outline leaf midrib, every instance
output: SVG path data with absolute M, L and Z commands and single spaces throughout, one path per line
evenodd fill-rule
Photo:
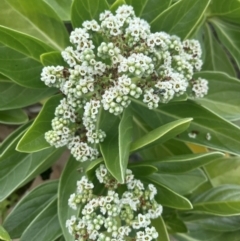
M 60 46 L 45 34 L 37 25 L 32 22 L 27 18 L 19 11 L 15 8 L 8 2 L 6 2 L 11 8 L 12 10 L 16 12 L 32 26 L 33 26 L 33 28 L 37 29 L 42 35 L 47 40 L 54 46 L 57 48 L 55 49 L 62 51 L 62 50 L 61 46 Z

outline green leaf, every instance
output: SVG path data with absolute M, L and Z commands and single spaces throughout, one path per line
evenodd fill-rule
M 159 144 L 164 142 L 176 136 L 184 131 L 189 127 L 190 123 L 192 120 L 192 118 L 185 118 L 187 119 L 182 119 L 171 122 L 161 126 L 155 129 L 148 133 L 144 136 L 133 142 L 131 145 L 130 151 L 133 152 L 140 149 L 149 147 L 150 146 Z
M 30 1 L 26 0 L 1 0 L 1 6 L 0 25 L 2 25 L 10 28 L 30 35 L 42 40 L 45 43 L 51 46 L 57 50 L 61 50 L 69 45 L 68 34 L 64 25 L 54 11 L 48 4 L 43 1 L 35 0 Z
M 71 16 L 72 24 L 74 28 L 81 27 L 83 22 L 87 20 L 91 20 L 93 19 L 98 20 L 100 13 L 104 12 L 104 11 L 109 9 L 109 7 L 108 3 L 104 0 L 84 0 L 86 1 L 78 0 L 74 0 L 72 6 L 71 12 Z
M 170 231 L 176 233 L 176 232 L 181 233 L 186 233 L 188 230 L 186 226 L 182 220 L 180 219 L 175 215 L 176 216 L 171 216 L 167 219 L 165 220 L 165 224 L 166 223 L 169 228 L 170 226 Z
M 236 73 L 232 63 L 231 62 L 228 55 L 223 47 L 216 38 L 216 36 L 214 36 L 213 31 L 207 23 L 204 28 L 204 34 L 205 54 L 205 58 L 203 62 L 202 70 L 206 70 L 221 71 L 226 73 L 232 76 L 236 76 Z
M 161 158 L 178 155 L 188 154 L 192 153 L 191 151 L 185 143 L 174 139 L 171 139 L 163 144 L 155 146 L 151 148 L 144 150 L 140 151 L 139 153 L 141 156 L 143 160 L 157 160 Z
M 161 158 L 169 156 L 179 155 L 186 154 L 191 154 L 192 152 L 186 144 L 177 140 L 172 139 L 168 141 L 167 141 L 163 144 L 148 148 L 149 149 L 144 149 L 139 152 L 138 152 L 144 161 L 145 160 L 152 160 Z M 152 129 L 142 120 L 140 115 L 134 115 L 133 117 L 134 123 L 133 128 L 134 126 L 134 140 L 136 140 L 140 138 L 150 131 Z
M 73 236 L 69 234 L 68 230 L 66 227 L 66 220 L 71 218 L 72 215 L 76 215 L 77 212 L 69 207 L 68 206 L 68 200 L 71 194 L 75 192 L 76 190 L 76 185 L 77 181 L 81 179 L 81 178 L 84 174 L 88 164 L 87 162 L 83 162 L 83 163 L 76 161 L 72 156 L 67 162 L 60 179 L 58 197 L 58 214 L 60 223 L 62 230 L 64 236 L 67 241 L 73 241 L 75 240 Z M 79 168 L 81 168 L 81 171 L 78 171 Z
M 115 1 L 119 1 L 117 0 L 107 0 L 108 4 L 110 5 L 114 4 Z
M 192 192 L 198 187 L 202 184 L 207 181 L 207 179 L 203 172 L 199 169 L 195 169 L 197 170 L 190 171 L 186 173 L 182 174 L 167 174 L 163 173 L 159 174 L 155 173 L 151 175 L 151 180 L 155 180 L 155 181 L 164 185 L 168 187 L 174 191 L 182 195 L 184 195 L 188 194 Z
M 118 133 L 119 151 L 119 162 L 120 160 L 119 166 L 121 174 L 121 179 L 124 183 L 125 177 L 125 173 L 127 168 L 129 156 L 131 141 L 132 143 L 132 130 L 133 126 L 132 115 L 130 108 L 128 108 L 124 110 L 123 113 L 118 129 Z
M 57 209 L 57 198 L 56 198 L 52 201 L 51 201 L 49 205 L 44 208 L 41 212 L 31 223 L 24 232 L 20 239 L 20 241 L 27 241 L 31 240 L 40 241 L 52 241 L 61 236 L 62 233 L 58 218 Z
M 224 233 L 220 232 L 216 232 L 207 230 L 203 230 L 199 228 L 199 227 L 195 225 L 194 229 L 192 231 L 192 228 L 188 234 L 175 234 L 174 237 L 176 240 L 181 241 L 207 241 L 205 240 L 212 241 L 224 241 L 229 240 L 234 241 L 238 241 L 240 234 L 240 232 L 228 232 Z
M 145 177 L 142 179 L 150 183 L 154 184 L 157 189 L 157 193 L 155 197 L 155 200 L 159 203 L 164 206 L 182 210 L 187 210 L 192 209 L 192 205 L 190 201 L 186 198 L 175 192 L 152 177 L 152 175 L 145 178 Z
M 240 223 L 240 216 L 221 217 L 217 216 L 209 215 L 205 214 L 201 214 L 197 213 L 199 214 L 188 215 L 187 218 L 182 219 L 187 223 L 195 224 L 202 230 L 210 230 L 220 232 L 232 232 L 240 230 L 239 221 Z
M 0 41 L 5 45 L 27 56 L 32 56 L 30 57 L 38 61 L 40 60 L 40 55 L 43 53 L 53 51 L 53 48 L 41 41 L 37 39 L 26 34 L 24 34 L 6 27 L 2 26 L 0 26 Z
M 193 199 L 194 209 L 194 211 L 200 211 L 216 215 L 226 216 L 239 215 L 240 213 L 240 186 L 234 185 L 223 185 L 211 189 Z
M 64 237 L 65 236 L 61 236 L 61 237 L 55 240 L 56 241 L 66 241 Z
M 42 184 L 34 189 L 21 199 L 11 212 L 4 221 L 3 225 L 7 231 L 8 231 L 12 238 L 19 238 L 35 217 L 39 215 L 46 206 L 56 198 L 57 194 L 58 185 L 58 181 L 51 181 Z
M 139 116 L 152 128 L 156 128 L 160 125 L 163 125 L 171 121 L 181 118 L 191 117 L 194 119 L 191 123 L 190 127 L 187 132 L 182 133 L 178 136 L 179 140 L 196 143 L 200 145 L 207 146 L 210 148 L 228 152 L 229 153 L 240 154 L 240 148 L 239 150 L 240 140 L 240 128 L 227 121 L 214 113 L 199 105 L 191 101 L 170 103 L 161 105 L 158 109 L 154 110 L 150 110 L 146 107 L 139 101 L 135 100 L 132 104 L 135 114 Z M 194 132 L 198 136 L 195 138 L 190 138 L 188 134 Z M 210 134 L 211 138 L 210 140 L 206 138 Z
M 127 4 L 133 6 L 136 16 L 140 17 L 144 19 L 149 22 L 150 22 L 154 19 L 164 10 L 168 8 L 171 3 L 171 0 L 137 0 L 139 1 L 131 0 L 125 0 Z
M 236 62 L 238 66 L 239 69 L 240 67 L 240 59 L 239 61 L 240 55 L 240 49 L 239 51 L 240 45 L 239 35 L 240 33 L 240 26 L 238 25 L 232 24 L 225 22 L 222 21 L 218 19 L 212 19 L 211 22 L 212 26 L 213 25 L 219 39 L 222 43 L 227 49 L 233 58 Z
M 40 80 L 40 75 L 42 70 L 42 66 L 41 63 L 35 60 L 28 56 L 22 54 L 4 45 L 3 45 L 0 40 L 0 72 L 18 84 L 22 86 L 33 88 L 47 88 L 44 83 Z
M 174 34 L 178 36 L 183 39 L 189 38 L 194 32 L 196 28 L 200 22 L 208 6 L 211 1 L 209 0 L 194 0 L 196 1 L 188 0 L 181 0 L 174 4 L 159 15 L 151 21 L 151 28 L 153 32 L 164 31 L 170 34 Z
M 125 174 L 128 162 L 130 146 L 132 139 L 132 117 L 131 113 L 130 108 L 124 109 L 123 115 L 119 123 L 119 118 L 115 118 L 115 122 L 109 123 L 108 119 L 114 117 L 108 113 L 105 114 L 110 117 L 106 118 L 109 128 L 106 132 L 106 137 L 104 141 L 100 145 L 101 152 L 103 156 L 106 166 L 109 171 L 120 183 L 124 183 L 125 179 Z
M 0 110 L 6 110 L 20 108 L 28 106 L 38 102 L 50 96 L 55 93 L 56 93 L 56 89 L 52 88 L 48 88 L 40 90 L 38 89 L 34 89 L 23 87 L 14 83 L 15 82 L 1 82 L 0 85 Z
M 153 219 L 151 222 L 151 224 L 155 227 L 157 232 L 158 232 L 159 235 L 157 239 L 155 240 L 160 241 L 170 241 L 170 238 L 169 238 L 166 226 L 162 217 L 161 216 L 156 219 Z
M 66 21 L 70 21 L 70 12 L 71 8 L 72 0 L 44 0 L 44 2 L 45 2 L 52 7 L 52 8 L 58 15 L 61 19 L 61 20 Z
M 159 160 L 154 160 L 146 161 L 143 163 L 150 163 L 148 164 L 153 165 L 158 169 L 158 173 L 167 173 L 171 174 L 178 173 L 185 173 L 187 172 L 203 166 L 207 164 L 212 162 L 217 159 L 224 156 L 225 155 L 219 152 L 208 152 L 210 153 L 198 154 L 182 155 L 174 156 Z
M 233 184 L 240 185 L 239 172 L 240 174 L 240 160 L 239 156 L 235 157 L 227 157 L 219 159 L 207 165 L 206 166 L 205 168 L 208 174 L 208 175 L 211 179 L 211 183 L 215 186 L 217 186 L 223 184 Z
M 85 171 L 85 172 L 88 177 L 88 178 L 93 179 L 95 176 L 95 171 L 96 169 L 99 165 L 100 164 L 103 162 L 103 158 L 98 158 L 98 159 L 91 161 L 89 165 L 87 167 Z
M 11 239 L 9 235 L 5 229 L 0 225 L 0 239 L 4 241 L 11 241 Z
M 33 88 L 47 88 L 44 83 L 40 80 L 40 76 L 42 68 L 40 61 L 40 55 L 45 52 L 49 52 L 53 49 L 37 39 L 25 34 L 0 26 L 0 67 L 0 71 L 1 73 L 20 85 Z
M 136 176 L 147 176 L 153 173 L 158 171 L 158 169 L 154 166 L 146 164 L 148 163 L 144 164 L 138 162 L 136 163 L 131 164 L 127 167 L 130 169 L 131 169 L 135 177 Z
M 21 152 L 30 152 L 28 153 L 34 152 L 45 149 L 50 147 L 50 144 L 46 141 L 44 136 L 47 131 L 51 130 L 51 121 L 54 117 L 54 113 L 55 109 L 59 103 L 59 102 L 62 97 L 61 95 L 57 95 L 48 100 L 45 104 L 30 128 L 28 130 L 23 136 L 19 142 L 17 146 L 17 150 Z
M 239 24 L 240 22 L 240 2 L 236 0 L 220 0 L 222 1 L 216 0 L 214 0 L 211 2 L 210 9 L 211 10 L 209 15 L 212 16 L 218 16 L 229 21 L 235 22 L 235 23 Z
M 58 65 L 68 67 L 67 63 L 64 61 L 61 55 L 61 52 L 57 51 L 52 51 L 54 52 L 45 53 L 40 56 L 41 61 L 44 66 L 49 66 L 54 65 L 54 66 Z
M 26 112 L 21 109 L 17 109 L 13 110 L 8 110 L 0 111 L 0 123 L 11 125 L 17 125 L 25 123 L 28 121 L 28 117 L 26 113 Z
M 45 170 L 51 166 L 59 157 L 62 153 L 63 149 L 59 149 L 51 148 L 38 152 L 30 154 L 22 153 L 16 151 L 15 149 L 20 137 L 15 138 L 14 140 L 5 152 L 1 155 L 0 160 L 0 187 L 1 185 L 0 201 L 4 200 L 7 197 L 15 190 L 20 187 Z
M 111 5 L 110 10 L 111 12 L 115 12 L 118 8 L 120 6 L 126 4 L 125 0 L 117 0 Z
M 64 237 L 65 236 L 61 236 L 61 237 L 55 240 L 56 241 L 66 241 Z
M 7 150 L 12 147 L 13 143 L 21 136 L 32 123 L 32 121 L 29 121 L 29 122 L 19 127 L 8 135 L 3 141 L 0 146 L 0 158 L 3 155 L 7 156 L 8 155 L 4 153 L 10 153 L 12 152 Z
M 199 98 L 195 101 L 199 103 L 205 107 L 227 119 L 231 120 L 235 120 L 240 119 L 240 101 L 239 97 L 240 87 L 240 82 L 238 79 L 231 77 L 225 73 L 217 72 L 212 72 L 200 72 L 194 75 L 196 78 L 199 77 L 207 79 L 209 82 L 209 89 L 208 94 L 203 98 Z

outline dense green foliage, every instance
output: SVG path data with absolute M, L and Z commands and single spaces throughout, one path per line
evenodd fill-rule
M 240 94 L 240 83 L 238 79 L 240 64 L 240 1 L 234 0 L 106 0 L 1 0 L 0 19 L 0 123 L 20 126 L 1 143 L 0 150 L 0 214 L 6 213 L 6 205 L 17 190 L 25 185 L 54 164 L 65 150 L 51 147 L 44 137 L 44 133 L 50 129 L 55 109 L 62 97 L 57 89 L 46 87 L 40 79 L 42 67 L 52 65 L 66 65 L 59 53 L 70 44 L 68 29 L 79 28 L 84 20 L 97 19 L 100 13 L 107 9 L 113 10 L 125 3 L 133 6 L 137 16 L 147 20 L 150 24 L 152 32 L 161 31 L 178 35 L 182 40 L 192 38 L 199 40 L 202 47 L 204 64 L 201 72 L 196 73 L 195 77 L 201 77 L 209 80 L 209 93 L 203 98 L 194 99 L 189 96 L 173 99 L 170 103 L 162 104 L 155 110 L 150 110 L 141 102 L 135 99 L 122 115 L 121 119 L 109 114 L 103 115 L 101 125 L 108 135 L 100 147 L 102 158 L 89 162 L 79 163 L 72 157 L 68 159 L 59 180 L 45 182 L 24 196 L 4 220 L 0 228 L 0 240 L 8 241 L 15 238 L 25 241 L 74 241 L 65 226 L 66 221 L 75 212 L 68 207 L 68 198 L 75 190 L 76 182 L 86 173 L 90 178 L 99 163 L 104 162 L 109 171 L 119 182 L 123 182 L 126 168 L 130 168 L 137 177 L 146 183 L 153 183 L 158 191 L 156 199 L 163 207 L 163 215 L 152 223 L 159 233 L 158 241 L 202 241 L 206 240 L 217 241 L 238 241 L 240 236 L 240 157 Z M 40 112 L 33 121 L 28 119 L 25 108 L 36 103 L 44 103 Z M 129 156 L 131 161 L 139 158 L 139 162 L 127 163 Z M 196 133 L 196 138 L 189 138 L 190 133 Z

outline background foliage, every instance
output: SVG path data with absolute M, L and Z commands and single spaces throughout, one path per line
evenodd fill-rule
M 240 83 L 238 78 L 240 63 L 240 2 L 236 0 L 182 0 L 176 1 L 164 0 L 43 0 L 1 0 L 0 19 L 0 124 L 20 126 L 0 144 L 0 211 L 3 223 L 0 227 L 0 239 L 7 241 L 18 237 L 22 241 L 73 241 L 65 227 L 65 221 L 73 214 L 67 205 L 68 196 L 75 191 L 75 182 L 86 172 L 90 176 L 98 164 L 103 161 L 113 176 L 122 182 L 129 155 L 133 158 L 139 157 L 141 162 L 133 163 L 128 166 L 139 177 L 147 183 L 154 183 L 158 190 L 157 201 L 164 206 L 163 216 L 152 223 L 160 233 L 158 241 L 174 240 L 179 241 L 238 241 L 240 236 L 240 168 L 240 121 Z M 55 163 L 65 150 L 50 147 L 44 138 L 44 132 L 50 129 L 52 118 L 60 97 L 55 89 L 46 87 L 40 80 L 40 74 L 43 66 L 54 65 L 65 65 L 59 52 L 70 44 L 68 38 L 71 29 L 81 26 L 83 21 L 89 19 L 97 19 L 100 13 L 106 9 L 115 10 L 119 4 L 133 5 L 137 15 L 147 20 L 151 25 L 152 31 L 165 31 L 179 36 L 183 39 L 190 38 L 198 39 L 202 46 L 204 63 L 202 72 L 195 74 L 209 80 L 209 94 L 202 99 L 180 98 L 168 104 L 163 104 L 153 112 L 136 100 L 124 113 L 121 121 L 111 116 L 104 116 L 102 122 L 109 138 L 100 146 L 104 158 L 89 163 L 76 162 L 71 156 L 67 162 L 59 180 L 45 182 L 24 196 L 5 219 L 6 209 L 19 199 L 16 192 Z M 26 113 L 26 107 L 37 103 L 44 104 L 40 112 L 32 121 Z M 187 135 L 192 132 L 197 133 L 197 138 L 192 139 Z M 206 139 L 207 132 L 211 134 L 211 140 Z

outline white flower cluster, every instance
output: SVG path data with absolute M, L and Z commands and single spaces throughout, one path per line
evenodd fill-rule
M 201 98 L 205 96 L 208 92 L 208 81 L 204 79 L 200 78 L 197 78 L 199 79 L 193 80 L 191 82 L 192 86 L 192 90 L 194 97 L 199 98 Z
M 57 147 L 67 145 L 76 159 L 82 161 L 95 159 L 98 155 L 97 144 L 104 140 L 105 134 L 98 126 L 98 120 L 102 109 L 119 116 L 130 103 L 132 98 L 140 98 L 150 109 L 157 108 L 159 103 L 167 103 L 175 96 L 179 96 L 186 92 L 194 72 L 201 70 L 201 48 L 199 42 L 195 40 L 187 40 L 181 41 L 179 37 L 170 35 L 164 32 L 151 33 L 150 26 L 146 21 L 135 16 L 133 8 L 127 5 L 122 5 L 117 10 L 115 15 L 109 11 L 100 14 L 100 23 L 95 20 L 83 22 L 82 28 L 77 28 L 70 34 L 70 41 L 74 47 L 68 47 L 62 52 L 62 56 L 70 68 L 59 66 L 50 66 L 43 69 L 41 76 L 41 80 L 50 87 L 57 87 L 64 94 L 64 99 L 57 108 L 52 125 L 53 130 L 46 133 L 46 140 L 52 145 Z M 204 96 L 207 92 L 207 80 L 199 79 L 192 84 L 192 90 L 198 98 Z M 101 39 L 105 40 L 99 43 Z
M 81 209 L 81 219 L 73 215 L 66 223 L 69 233 L 75 237 L 75 241 L 95 240 L 100 241 L 124 241 L 129 239 L 139 241 L 154 240 L 158 237 L 158 233 L 153 226 L 150 226 L 151 220 L 159 217 L 162 212 L 162 206 L 155 201 L 154 197 L 157 193 L 157 189 L 150 183 L 146 189 L 140 180 L 135 179 L 130 169 L 127 169 L 125 181 L 125 184 L 121 184 L 116 181 L 107 170 L 105 165 L 101 164 L 96 171 L 96 176 L 99 182 L 104 184 L 108 190 L 106 196 L 93 196 L 94 186 L 84 175 L 77 183 L 77 192 L 71 195 L 68 202 L 70 207 L 76 210 L 79 204 L 83 205 Z M 121 198 L 117 192 L 117 188 L 121 185 L 126 185 L 126 190 L 121 196 Z

